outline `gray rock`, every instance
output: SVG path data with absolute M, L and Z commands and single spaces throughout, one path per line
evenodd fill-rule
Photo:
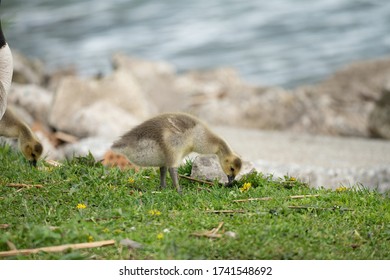
M 34 119 L 34 120 L 39 121 L 44 124 L 47 124 L 49 113 L 53 98 L 53 93 L 35 84 L 22 85 L 22 84 L 13 83 L 10 92 L 8 96 L 8 102 L 16 106 L 21 107 L 29 113 Z
M 337 71 L 328 79 L 316 85 L 309 87 L 302 87 L 293 91 L 305 91 L 308 97 L 306 104 L 303 109 L 303 113 L 307 116 L 312 124 L 301 129 L 298 125 L 294 131 L 301 132 L 308 131 L 314 134 L 322 134 L 346 136 L 370 137 L 369 121 L 370 115 L 376 101 L 380 99 L 382 90 L 389 81 L 390 73 L 390 58 L 383 59 L 363 61 L 348 65 L 342 69 Z M 317 101 L 322 100 L 326 96 L 325 102 L 322 102 L 321 106 L 316 106 Z
M 118 53 L 113 56 L 112 61 L 113 66 L 116 71 L 123 71 L 129 73 L 135 80 L 139 86 L 140 90 L 144 93 L 150 103 L 156 106 L 158 112 L 177 111 L 184 102 L 184 95 L 174 89 L 174 83 L 177 78 L 176 74 L 176 70 L 174 66 L 162 61 L 155 61 L 153 62 L 127 56 L 123 54 Z
M 102 130 L 100 129 L 102 118 L 92 119 L 92 117 L 102 114 L 105 116 L 112 114 L 119 117 L 118 120 L 107 119 L 106 123 L 110 122 L 114 126 L 116 122 L 124 124 L 120 120 L 120 114 L 114 112 L 118 111 L 122 112 L 124 111 L 131 115 L 136 119 L 145 119 L 155 112 L 153 105 L 149 104 L 134 78 L 127 72 L 118 70 L 111 75 L 100 80 L 94 79 L 88 79 L 82 80 L 75 77 L 67 77 L 62 80 L 57 90 L 49 116 L 50 124 L 58 130 L 61 130 L 80 137 L 86 137 L 101 134 Z M 107 136 L 111 136 L 112 129 L 107 129 Z M 84 110 L 88 111 L 86 114 L 90 121 L 85 121 L 85 115 Z M 125 130 L 130 125 L 125 125 L 121 130 Z M 126 113 L 123 119 L 130 119 Z M 84 122 L 81 126 L 80 121 L 84 118 Z M 98 134 L 93 132 L 101 130 Z M 102 105 L 107 104 L 106 108 Z M 118 127 L 113 129 L 117 131 Z
M 218 68 L 218 69 L 206 71 L 194 71 L 181 75 L 176 79 L 175 86 L 176 91 L 185 96 L 185 100 L 181 105 L 181 110 L 188 112 L 200 117 L 207 122 L 215 124 L 232 125 L 241 125 L 249 118 L 243 118 L 242 102 L 248 101 L 255 88 L 245 83 L 241 79 L 236 71 L 231 68 Z
M 379 137 L 390 139 L 390 84 L 388 87 L 383 89 L 381 98 L 375 103 L 375 106 L 370 115 L 369 120 L 369 128 L 371 132 L 374 136 Z
M 223 171 L 219 163 L 218 157 L 215 155 L 200 155 L 195 158 L 192 166 L 191 177 L 211 181 L 217 180 L 221 183 L 227 183 L 228 181 L 226 174 Z M 254 165 L 247 161 L 243 161 L 243 165 L 241 170 L 239 174 L 237 175 L 236 179 L 238 180 L 245 174 L 252 172 L 254 169 Z
M 16 83 L 25 84 L 32 84 L 39 85 L 43 83 L 45 78 L 45 71 L 44 64 L 40 60 L 28 58 L 16 50 L 13 49 L 12 52 L 14 69 L 12 81 Z
M 321 83 L 311 86 L 304 86 L 291 90 L 287 90 L 275 87 L 255 87 L 243 82 L 233 70 L 225 69 L 219 69 L 203 72 L 190 72 L 177 78 L 176 87 L 187 97 L 184 110 L 190 112 L 215 125 L 225 125 L 249 128 L 293 131 L 316 134 L 370 137 L 369 119 L 375 103 L 381 96 L 381 89 L 389 82 L 390 72 L 390 59 L 380 59 L 382 60 L 358 62 L 336 72 L 333 76 Z M 378 109 L 374 116 L 379 116 L 383 121 L 387 120 L 387 111 Z

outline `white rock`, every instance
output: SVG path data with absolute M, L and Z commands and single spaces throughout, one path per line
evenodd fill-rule
M 115 105 L 102 101 L 98 101 L 82 110 L 75 112 L 74 116 L 69 120 L 68 125 L 75 128 L 71 131 L 76 135 L 87 135 L 90 137 L 99 136 L 105 138 L 111 138 L 113 139 L 118 137 L 141 122 L 141 121 L 123 109 Z
M 199 155 L 194 159 L 192 167 L 191 177 L 206 180 L 212 181 L 216 179 L 221 183 L 228 183 L 227 175 L 223 171 L 219 163 L 218 157 L 215 155 Z M 245 174 L 252 172 L 254 168 L 253 164 L 247 161 L 243 161 L 243 165 L 241 170 L 239 174 L 237 175 L 236 180 L 238 180 Z
M 62 150 L 66 158 L 70 159 L 76 156 L 85 156 L 91 153 L 97 161 L 103 158 L 105 153 L 109 150 L 112 144 L 111 140 L 99 137 L 91 137 L 89 138 L 85 138 L 77 142 L 72 144 L 68 144 L 63 147 Z
M 234 232 L 232 231 L 228 231 L 224 233 L 225 236 L 235 239 L 237 236 L 238 235 Z

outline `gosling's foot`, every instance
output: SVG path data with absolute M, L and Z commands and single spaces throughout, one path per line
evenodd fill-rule
M 167 167 L 163 166 L 164 167 L 160 167 L 160 187 L 161 189 L 165 189 L 166 187 L 166 181 Z
M 169 171 L 173 184 L 176 188 L 179 194 L 182 194 L 182 190 L 180 185 L 179 182 L 177 168 L 173 167 L 169 168 Z

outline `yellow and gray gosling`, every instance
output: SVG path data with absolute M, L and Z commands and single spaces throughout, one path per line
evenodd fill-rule
M 235 154 L 227 143 L 221 138 L 215 134 L 202 122 L 193 116 L 183 113 L 165 113 L 152 118 L 140 124 L 125 134 L 111 146 L 113 150 L 124 155 L 133 163 L 139 166 L 160 167 L 160 187 L 166 188 L 166 174 L 168 169 L 174 185 L 179 193 L 181 190 L 179 183 L 177 169 L 182 162 L 185 156 L 192 152 L 203 154 L 217 154 L 220 164 L 230 184 L 241 169 L 242 162 L 239 156 Z
M 7 95 L 10 89 L 11 82 L 13 73 L 13 61 L 11 51 L 5 39 L 2 29 L 1 24 L 1 19 L 0 22 L 0 119 L 2 118 L 5 112 L 7 104 Z M 1 0 L 0 3 L 1 5 Z
M 34 166 L 36 166 L 37 162 L 41 155 L 43 151 L 42 145 L 28 126 L 23 122 L 14 114 L 10 108 L 7 108 L 3 117 L 0 121 L 0 136 L 3 136 L 11 138 L 17 138 L 20 150 L 26 159 Z

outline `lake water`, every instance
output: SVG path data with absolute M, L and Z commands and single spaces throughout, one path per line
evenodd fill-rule
M 337 69 L 351 62 L 366 59 L 379 58 L 390 54 L 390 0 L 275 0 L 271 1 L 251 0 L 198 0 L 192 1 L 170 0 L 160 1 L 144 0 L 2 0 L 1 14 L 7 39 L 12 48 L 18 49 L 27 55 L 42 58 L 51 69 L 68 65 L 75 65 L 81 75 L 92 75 L 98 73 L 107 73 L 111 71 L 110 60 L 112 54 L 119 51 L 149 60 L 164 60 L 176 66 L 179 71 L 214 68 L 221 66 L 230 66 L 236 68 L 244 79 L 255 84 L 290 87 L 319 81 Z

